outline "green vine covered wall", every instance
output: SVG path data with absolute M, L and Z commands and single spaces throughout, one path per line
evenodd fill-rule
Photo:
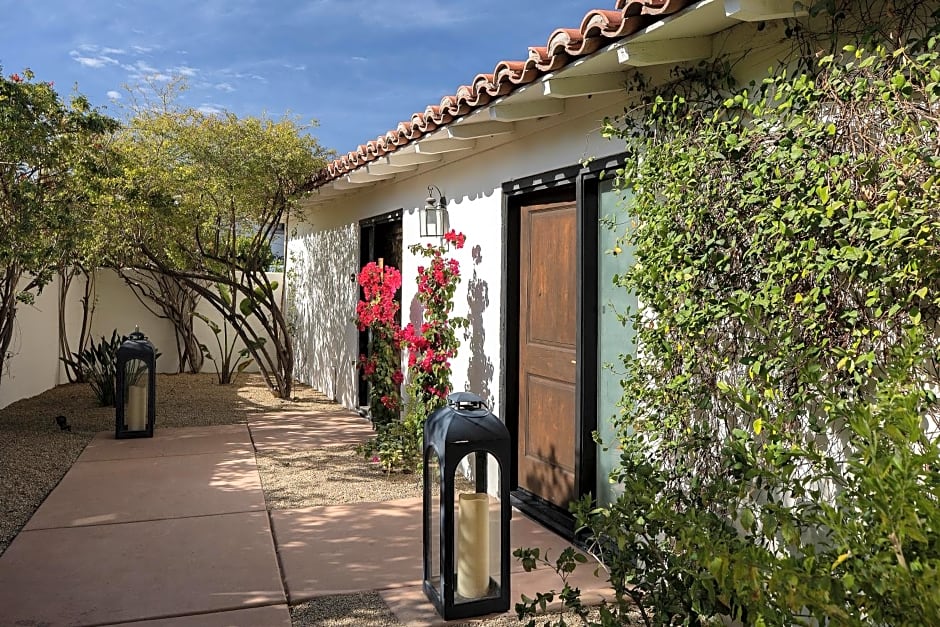
M 808 20 L 787 20 L 788 59 L 764 79 L 742 89 L 731 82 L 734 59 L 723 58 L 685 71 L 666 87 L 636 91 L 637 105 L 605 124 L 605 135 L 626 142 L 626 164 L 615 176 L 633 198 L 614 222 L 629 224 L 619 246 L 631 249 L 638 263 L 615 279 L 616 287 L 635 294 L 641 306 L 623 320 L 636 329 L 638 351 L 622 360 L 624 394 L 616 422 L 621 460 L 613 475 L 623 493 L 610 507 L 576 506 L 619 597 L 591 620 L 614 626 L 638 606 L 646 625 L 705 624 L 724 615 L 748 625 L 940 625 L 940 412 L 937 405 L 940 376 L 940 47 L 937 3 L 909 1 L 882 3 L 864 1 L 816 2 Z

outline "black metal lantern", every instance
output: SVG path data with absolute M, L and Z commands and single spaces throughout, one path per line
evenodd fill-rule
M 444 619 L 449 620 L 507 611 L 510 605 L 509 530 L 511 511 L 509 492 L 510 436 L 504 424 L 489 411 L 481 398 L 468 392 L 448 395 L 448 404 L 432 413 L 425 424 L 424 441 L 424 494 L 423 499 L 424 591 Z
M 420 233 L 422 237 L 443 237 L 448 227 L 447 200 L 438 187 L 432 185 L 428 187 L 428 196 L 425 202 L 425 206 L 420 212 Z M 434 199 L 434 191 L 436 190 L 438 198 Z
M 153 437 L 155 410 L 155 371 L 156 351 L 154 346 L 138 329 L 127 338 L 117 350 L 115 402 L 116 409 L 115 438 Z

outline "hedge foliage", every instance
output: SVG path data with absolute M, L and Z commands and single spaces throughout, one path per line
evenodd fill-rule
M 866 16 L 881 28 L 805 65 L 776 71 L 745 90 L 725 91 L 726 65 L 704 66 L 605 127 L 608 136 L 625 140 L 629 154 L 616 180 L 634 199 L 615 222 L 631 224 L 620 245 L 631 247 L 638 262 L 615 283 L 637 295 L 641 309 L 624 319 L 636 329 L 638 354 L 624 356 L 623 397 L 617 423 L 621 462 L 613 477 L 624 493 L 610 508 L 578 504 L 579 518 L 590 530 L 619 597 L 597 620 L 616 625 L 637 605 L 646 624 L 705 624 L 724 615 L 748 625 L 940 625 L 940 461 L 938 412 L 940 288 L 940 41 L 930 3 L 898 1 L 887 11 Z

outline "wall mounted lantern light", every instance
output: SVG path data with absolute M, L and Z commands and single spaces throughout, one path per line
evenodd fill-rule
M 432 185 L 428 187 L 428 198 L 426 199 L 424 208 L 420 211 L 421 227 L 421 237 L 443 237 L 448 226 L 447 199 L 437 186 Z M 437 195 L 436 200 L 434 196 L 435 190 Z

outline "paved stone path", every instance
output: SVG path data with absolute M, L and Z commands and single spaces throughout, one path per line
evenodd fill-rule
M 115 440 L 112 433 L 99 433 L 0 558 L 0 626 L 169 625 L 183 627 L 254 626 L 291 627 L 288 606 L 336 593 L 377 590 L 398 618 L 407 625 L 442 625 L 421 591 L 421 502 L 416 499 L 266 512 L 254 451 L 298 451 L 367 438 L 372 433 L 368 421 L 347 412 L 334 411 L 313 415 L 270 415 L 243 425 L 156 430 L 154 439 Z M 512 525 L 513 546 L 553 547 L 553 556 L 567 543 L 515 512 Z M 547 570 L 525 573 L 513 563 L 513 598 L 559 585 Z M 599 589 L 598 581 L 586 576 L 581 589 Z

